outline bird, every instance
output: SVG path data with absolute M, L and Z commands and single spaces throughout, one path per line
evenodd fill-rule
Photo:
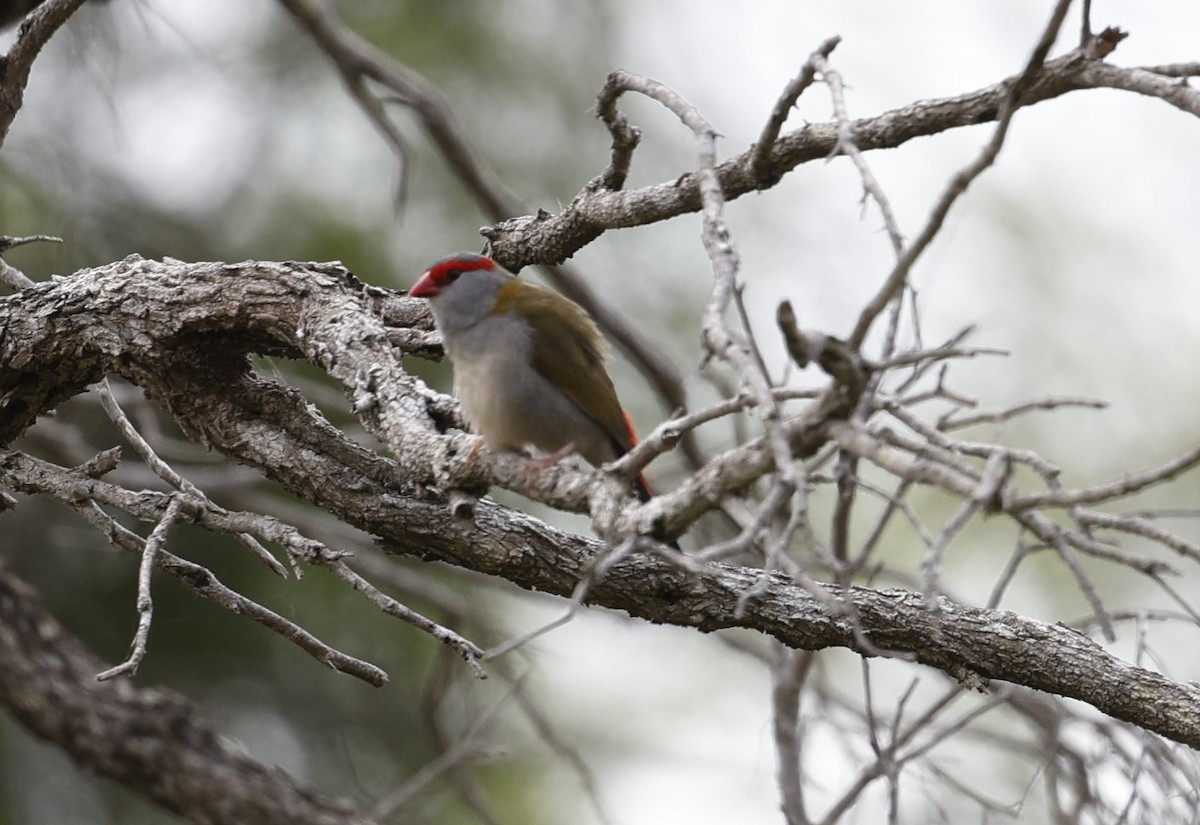
M 546 454 L 547 465 L 575 452 L 596 467 L 623 456 L 638 443 L 630 418 L 623 410 L 606 365 L 609 348 L 590 314 L 575 302 L 550 289 L 515 276 L 489 257 L 465 252 L 447 256 L 433 263 L 408 291 L 409 296 L 427 299 L 454 371 L 454 391 L 470 426 L 490 449 L 518 451 L 530 444 Z M 634 494 L 645 503 L 654 493 L 641 473 L 632 482 Z

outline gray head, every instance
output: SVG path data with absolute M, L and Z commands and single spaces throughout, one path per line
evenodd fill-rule
M 441 259 L 430 266 L 408 293 L 411 297 L 423 297 L 429 299 L 436 323 L 444 335 L 472 327 L 489 314 L 497 304 L 496 293 L 515 277 L 487 257 L 470 253 L 458 253 Z

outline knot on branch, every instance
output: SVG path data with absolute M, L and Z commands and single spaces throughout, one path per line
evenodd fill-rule
M 551 266 L 560 264 L 572 257 L 574 253 L 601 234 L 602 229 L 590 225 L 579 205 L 590 194 L 585 190 L 562 212 L 556 215 L 540 208 L 536 214 L 519 216 L 498 221 L 494 225 L 481 227 L 478 232 L 486 241 L 486 253 L 503 267 L 516 274 L 526 266 L 537 264 Z
M 1128 33 L 1116 27 L 1107 27 L 1098 34 L 1088 37 L 1083 45 L 1083 51 L 1086 58 L 1099 60 L 1103 59 L 1113 52 L 1120 42 L 1128 37 Z
M 840 407 L 847 412 L 853 408 L 865 390 L 871 370 L 858 352 L 845 341 L 827 334 L 803 331 L 799 328 L 794 310 L 790 302 L 785 300 L 777 308 L 777 323 L 783 335 L 786 347 L 791 358 L 801 369 L 814 362 L 835 381 L 845 394 L 845 404 Z

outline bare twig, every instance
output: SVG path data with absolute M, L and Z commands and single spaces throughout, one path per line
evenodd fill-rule
M 985 423 L 990 424 L 1002 423 L 1018 416 L 1032 412 L 1071 407 L 1099 410 L 1108 407 L 1106 402 L 1094 399 L 1075 397 L 1060 397 L 1056 396 L 1017 404 L 999 411 L 960 415 L 958 410 L 953 410 L 940 418 L 937 423 L 937 429 L 946 432 Z
M 901 749 L 907 745 L 920 733 L 928 729 L 936 717 L 948 709 L 963 693 L 960 687 L 956 686 L 946 691 L 903 731 L 897 731 L 888 745 L 880 749 L 874 762 L 862 768 L 857 778 L 831 807 L 820 821 L 821 825 L 835 825 L 860 797 L 867 787 L 877 780 L 891 775 L 904 764 L 917 756 L 919 752 L 902 753 Z M 976 711 L 975 716 L 987 710 L 983 709 Z
M 950 359 L 968 359 L 986 355 L 991 356 L 1005 356 L 1010 354 L 1008 350 L 991 347 L 973 347 L 945 346 L 940 348 L 907 352 L 892 356 L 882 361 L 874 362 L 869 362 L 872 369 L 877 371 L 888 370 L 903 366 Z
M 0 282 L 15 290 L 21 290 L 34 285 L 34 281 L 0 257 Z M 4 255 L 11 248 L 35 242 L 43 242 L 62 243 L 62 239 L 54 236 L 40 234 L 31 236 L 16 237 L 8 236 L 0 236 L 0 256 Z
M 512 687 L 511 695 L 525 717 L 530 723 L 542 741 L 562 764 L 569 766 L 581 783 L 584 793 L 600 825 L 613 825 L 613 821 L 602 801 L 596 772 L 590 767 L 577 747 L 559 732 L 553 719 L 543 707 L 543 703 L 529 689 L 525 679 L 506 671 L 502 663 L 496 663 L 503 677 Z
M 906 406 L 895 399 L 885 398 L 880 401 L 881 407 L 928 440 L 932 444 L 951 453 L 989 459 L 995 456 L 1001 456 L 1005 459 L 1029 466 L 1049 483 L 1055 482 L 1061 473 L 1061 469 L 1033 451 L 1019 448 L 1009 448 L 990 443 L 964 441 L 952 438 L 925 422 Z
M 776 774 L 781 796 L 780 803 L 787 825 L 806 825 L 810 822 L 805 806 L 802 748 L 803 736 L 800 726 L 799 711 L 803 692 L 814 662 L 814 655 L 807 651 L 793 651 L 775 643 L 772 647 L 771 669 L 773 685 L 772 694 L 772 714 L 776 759 Z
M 1099 527 L 1141 536 L 1176 551 L 1180 555 L 1194 562 L 1200 562 L 1200 545 L 1189 541 L 1169 531 L 1152 524 L 1146 519 L 1128 515 L 1119 515 L 1099 512 L 1077 508 L 1070 508 L 1070 514 L 1083 528 Z
M 59 237 L 45 234 L 36 234 L 28 236 L 0 236 L 0 256 L 7 252 L 11 249 L 16 247 L 33 243 L 55 243 L 59 244 L 63 243 L 63 239 Z
M 122 675 L 135 675 L 145 655 L 153 613 L 153 604 L 151 594 L 151 574 L 156 564 L 156 558 L 171 528 L 180 520 L 182 513 L 182 499 L 173 496 L 162 518 L 144 542 L 141 562 L 139 567 L 137 607 L 139 620 L 131 651 L 125 662 L 104 671 L 96 676 L 97 681 L 104 681 Z
M 381 686 L 389 680 L 385 671 L 369 663 L 348 655 L 328 645 L 300 626 L 226 586 L 206 568 L 161 550 L 155 555 L 158 566 L 201 596 L 238 615 L 244 615 L 268 628 L 299 647 L 314 658 L 333 669 L 361 679 L 375 686 Z M 71 506 L 114 544 L 137 553 L 142 552 L 141 540 L 106 514 L 93 502 L 79 501 Z
M 152 470 L 157 475 L 173 487 L 200 501 L 209 509 L 217 509 L 204 493 L 160 458 L 151 446 L 137 430 L 116 401 L 107 377 L 97 387 L 102 407 L 124 437 Z M 250 550 L 274 572 L 282 577 L 287 578 L 287 570 L 266 548 L 249 534 L 240 533 L 236 536 L 238 541 Z
M 101 510 L 98 503 L 115 506 L 140 519 L 160 521 L 170 499 L 180 504 L 181 517 L 192 518 L 194 513 L 182 494 L 134 493 L 19 453 L 0 451 L 0 476 L 7 486 L 29 493 L 47 494 L 59 499 L 75 510 L 113 544 L 144 557 L 145 542 Z M 208 569 L 174 555 L 161 548 L 154 554 L 155 564 L 198 594 L 239 615 L 246 615 L 296 644 L 315 658 L 333 668 L 378 686 L 387 682 L 387 674 L 379 668 L 334 649 L 298 625 L 227 587 Z M 209 518 L 218 521 L 224 516 L 210 512 Z M 244 529 L 246 524 L 238 524 L 230 531 Z
M 1128 475 L 1103 484 L 1073 489 L 1055 489 L 1037 493 L 1031 493 L 1014 497 L 1009 505 L 1014 511 L 1066 507 L 1109 501 L 1141 491 L 1157 483 L 1174 478 L 1200 464 L 1200 443 L 1180 455 L 1155 468 Z
M 954 175 L 933 209 L 926 224 L 911 244 L 906 248 L 880 289 L 862 311 L 848 340 L 851 346 L 860 347 L 875 319 L 907 283 L 909 271 L 937 235 L 952 206 L 973 181 L 993 164 L 1003 145 L 1016 110 L 1025 102 L 1022 98 L 1040 71 L 1060 29 L 1070 4 L 1070 0 L 1058 0 L 1050 20 L 1023 71 L 1008 87 L 1000 106 L 1000 112 L 992 138 L 976 159 Z
M 505 696 L 475 715 L 470 721 L 462 735 L 434 759 L 426 763 L 417 773 L 377 802 L 370 813 L 372 817 L 382 822 L 392 817 L 395 813 L 408 805 L 443 775 L 459 768 L 469 762 L 474 763 L 493 760 L 498 754 L 498 749 L 481 743 L 483 732 L 495 719 L 509 697 Z M 519 686 L 513 685 L 512 692 L 517 692 Z
M 364 578 L 352 570 L 342 560 L 334 560 L 324 564 L 337 576 L 366 597 L 384 612 L 416 627 L 456 651 L 472 668 L 478 678 L 486 678 L 486 674 L 478 662 L 485 653 L 478 646 L 456 633 L 423 616 L 380 591 Z
M 802 93 L 813 83 L 818 70 L 817 58 L 827 59 L 841 40 L 837 35 L 823 42 L 804 64 L 799 73 L 785 88 L 778 98 L 764 127 L 748 158 L 751 170 L 755 176 L 764 181 L 770 179 L 772 172 L 770 166 L 771 152 L 777 141 L 783 126 Z
M 1184 82 L 1154 71 L 1135 68 L 1120 68 L 1100 62 L 1090 64 L 1085 71 L 1085 79 L 1095 86 L 1122 90 L 1160 99 L 1182 111 L 1193 116 L 1200 117 L 1200 91 Z
M 834 70 L 827 59 L 828 53 L 819 53 L 812 58 L 814 65 L 829 88 L 838 130 L 838 136 L 835 152 L 846 155 L 854 165 L 858 172 L 863 185 L 864 200 L 869 197 L 876 202 L 884 222 L 884 227 L 894 252 L 899 255 L 903 252 L 904 240 L 889 200 L 869 167 L 863 154 L 856 144 L 853 126 L 845 104 L 844 87 L 840 74 Z M 885 357 L 890 355 L 894 340 L 883 349 Z
M 1082 565 L 1076 553 L 1076 547 L 1090 548 L 1100 543 L 1081 537 L 1071 531 L 1061 529 L 1049 519 L 1039 513 L 1025 513 L 1017 516 L 1019 522 L 1056 551 L 1059 557 L 1075 578 L 1083 595 L 1094 610 L 1097 622 L 1109 643 L 1116 640 L 1115 630 L 1106 608 L 1091 577 Z

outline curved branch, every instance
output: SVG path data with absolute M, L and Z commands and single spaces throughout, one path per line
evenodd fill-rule
M 251 822 L 266 825 L 290 825 L 301 822 L 317 825 L 369 825 L 369 820 L 345 804 L 324 797 L 277 769 L 270 769 L 224 746 L 219 735 L 199 719 L 197 709 L 184 699 L 162 690 L 136 689 L 126 679 L 97 683 L 96 674 L 106 666 L 86 652 L 42 607 L 30 587 L 0 567 L 0 701 L 28 730 L 58 746 L 82 764 L 141 793 L 175 814 L 197 823 Z
M 630 190 L 616 191 L 586 186 L 561 213 L 528 215 L 505 220 L 483 231 L 497 260 L 509 268 L 562 262 L 607 230 L 647 225 L 701 210 L 699 176 L 688 172 L 674 180 Z M 849 121 L 856 145 L 860 151 L 894 148 L 916 138 L 934 135 L 951 129 L 997 121 L 1013 87 L 1022 81 L 1019 74 L 982 89 L 953 97 L 918 102 L 871 117 Z M 1029 79 L 1020 104 L 1025 107 L 1075 91 L 1097 88 L 1117 88 L 1157 97 L 1194 114 L 1200 107 L 1200 91 L 1146 69 L 1115 68 L 1095 58 L 1096 49 L 1088 47 L 1045 62 Z M 719 183 L 727 200 L 773 187 L 786 173 L 807 162 L 826 159 L 839 148 L 840 125 L 836 122 L 811 123 L 778 139 L 764 158 L 762 147 L 755 146 L 716 167 Z M 1114 45 L 1124 35 L 1114 31 L 1098 35 Z
M 1056 38 L 1070 5 L 1070 0 L 1059 0 L 1050 21 L 1021 74 L 1008 84 L 1007 90 L 1000 102 L 996 128 L 991 139 L 976 158 L 952 176 L 921 231 L 907 247 L 898 251 L 896 264 L 876 294 L 863 308 L 855 325 L 847 340 L 852 349 L 859 350 L 873 322 L 906 284 L 912 267 L 937 236 L 952 206 L 976 178 L 994 163 L 1004 143 L 1015 112 L 1025 101 L 1025 95 L 1035 81 Z
M 12 123 L 21 107 L 25 90 L 34 61 L 50 38 L 86 0 L 49 0 L 40 5 L 28 15 L 19 28 L 17 39 L 8 52 L 0 60 L 0 145 L 4 142 Z

